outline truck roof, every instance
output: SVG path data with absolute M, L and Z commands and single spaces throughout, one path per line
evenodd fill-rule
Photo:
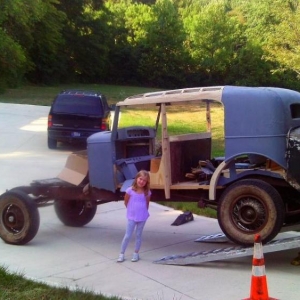
M 161 103 L 178 104 L 182 104 L 188 102 L 201 102 L 205 100 L 211 100 L 221 102 L 222 96 L 222 92 L 225 86 L 214 86 L 212 87 L 201 87 L 180 89 L 163 91 L 154 92 L 142 94 L 131 96 L 127 98 L 123 101 L 117 103 L 117 106 L 124 106 L 147 105 L 155 105 Z
M 252 105 L 256 102 L 261 102 L 266 99 L 280 103 L 285 106 L 288 106 L 293 103 L 300 103 L 300 92 L 282 88 L 270 87 L 256 87 L 234 86 L 212 86 L 210 87 L 203 87 L 187 88 L 171 90 L 160 91 L 141 94 L 131 96 L 122 101 L 118 102 L 116 106 L 156 105 L 162 103 L 166 103 L 169 105 L 180 105 L 190 103 L 189 104 L 206 101 L 215 101 L 221 103 L 226 106 L 229 105 L 235 105 L 237 109 L 239 105 L 244 106 L 244 100 L 250 100 Z M 261 103 L 256 105 L 266 105 Z

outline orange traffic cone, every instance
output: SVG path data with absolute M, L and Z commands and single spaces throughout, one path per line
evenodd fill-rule
M 265 272 L 265 264 L 263 252 L 263 249 L 261 241 L 261 236 L 258 234 L 256 234 L 254 240 L 253 262 L 252 263 L 252 274 L 250 294 L 250 298 L 246 298 L 243 300 L 279 300 L 268 296 L 267 280 Z

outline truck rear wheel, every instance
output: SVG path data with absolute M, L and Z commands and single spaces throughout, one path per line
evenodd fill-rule
M 93 201 L 90 205 L 86 205 L 86 201 L 76 200 L 56 200 L 54 204 L 54 208 L 57 215 L 60 221 L 67 226 L 76 227 L 81 227 L 89 223 L 94 217 L 97 210 L 97 206 Z
M 39 228 L 40 220 L 39 212 L 36 203 L 25 193 L 21 191 L 15 190 L 4 193 L 0 197 L 0 236 L 3 241 L 9 244 L 22 245 L 27 243 L 33 239 L 37 233 Z
M 228 187 L 222 194 L 218 207 L 217 213 L 219 225 L 226 236 L 235 243 L 246 246 L 251 246 L 254 242 L 254 235 L 258 233 L 261 235 L 262 241 L 264 243 L 272 240 L 281 230 L 284 220 L 284 208 L 282 199 L 277 190 L 264 181 L 252 179 L 246 179 L 237 182 Z

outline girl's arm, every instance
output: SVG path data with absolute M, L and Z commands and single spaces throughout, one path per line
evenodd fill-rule
M 127 207 L 130 197 L 130 195 L 126 193 L 125 194 L 124 199 L 124 203 L 126 207 Z
M 149 205 L 151 196 L 147 196 L 146 199 L 147 205 L 147 209 L 149 209 Z

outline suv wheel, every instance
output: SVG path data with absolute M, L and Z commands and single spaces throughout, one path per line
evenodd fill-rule
M 56 149 L 57 147 L 57 140 L 53 139 L 52 139 L 48 137 L 48 148 L 51 149 Z

